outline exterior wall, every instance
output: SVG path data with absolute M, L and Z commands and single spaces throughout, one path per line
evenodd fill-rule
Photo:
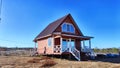
M 54 31 L 57 32 L 61 32 L 65 34 L 79 35 L 80 36 L 81 35 L 76 28 L 73 21 L 72 21 L 70 17 L 67 17 L 65 21 L 63 23 L 65 22 L 73 24 L 73 25 L 75 28 L 75 34 L 74 33 L 70 33 L 62 32 L 61 26 L 62 24 Z
M 50 46 L 48 46 L 48 38 L 44 39 L 42 39 L 37 41 L 38 45 L 38 49 L 37 50 L 39 54 L 44 54 L 45 50 L 46 50 L 46 54 L 53 54 L 53 42 L 52 40 L 52 45 Z M 52 39 L 53 41 L 53 38 Z M 47 49 L 45 49 L 45 48 L 46 48 Z

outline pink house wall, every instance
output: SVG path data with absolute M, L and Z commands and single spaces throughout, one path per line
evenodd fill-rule
M 38 49 L 37 50 L 39 54 L 44 54 L 45 48 L 46 46 L 46 54 L 53 54 L 53 49 L 52 45 L 50 46 L 48 46 L 48 39 L 44 39 L 37 41 L 38 47 Z M 53 43 L 53 42 L 52 41 L 52 43 Z

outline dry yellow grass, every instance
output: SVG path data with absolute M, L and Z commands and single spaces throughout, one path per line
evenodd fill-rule
M 88 61 L 81 61 L 83 62 L 74 61 L 62 60 L 62 61 L 57 59 L 58 64 L 55 66 L 53 67 L 58 68 L 65 68 L 63 67 L 68 68 L 120 68 L 120 64 L 110 63 L 106 62 L 102 62 Z
M 120 63 L 116 63 L 102 62 L 88 61 L 81 61 L 83 62 L 79 61 L 81 62 L 75 61 L 64 60 L 62 59 L 63 60 L 59 59 L 53 59 L 57 64 L 51 67 L 52 68 L 120 68 Z M 43 63 L 28 63 L 29 60 L 33 59 L 37 58 L 35 59 L 40 59 L 40 57 L 25 57 L 11 56 L 0 56 L 0 68 L 41 68 L 42 64 Z M 48 66 L 47 68 L 49 68 Z
M 38 63 L 29 63 L 27 62 L 35 57 L 25 57 L 11 56 L 3 56 L 1 57 L 0 58 L 0 67 L 3 68 L 40 68 L 41 65 Z M 34 58 L 38 58 L 40 57 L 36 57 Z

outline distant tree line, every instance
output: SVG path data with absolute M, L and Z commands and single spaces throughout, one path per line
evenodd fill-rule
M 93 48 L 94 52 L 97 53 L 120 53 L 120 48 L 101 48 L 103 49 L 97 48 Z
M 22 47 L 24 48 L 14 47 L 9 48 L 7 47 L 1 47 L 0 45 L 0 51 L 4 51 L 17 50 L 33 50 L 35 48 L 30 47 L 26 48 Z
M 6 47 L 1 47 L 0 45 L 0 51 L 6 51 L 7 50 Z

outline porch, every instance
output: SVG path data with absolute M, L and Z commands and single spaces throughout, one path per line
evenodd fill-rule
M 82 52 L 89 52 L 87 49 L 91 49 L 91 37 L 81 37 L 79 36 L 79 38 L 78 37 L 74 37 L 74 36 L 65 36 L 65 35 L 62 35 L 62 36 L 55 36 L 53 37 L 53 47 L 54 48 L 53 51 L 54 51 L 54 54 L 60 54 L 64 52 L 71 51 L 71 48 L 75 48 L 76 50 L 78 50 L 78 51 L 82 51 Z M 87 43 L 87 44 L 86 43 Z M 87 46 L 86 46 L 87 45 Z
M 91 50 L 91 42 L 90 38 L 92 37 L 84 37 L 86 36 L 82 37 L 84 36 L 78 36 L 72 35 L 68 36 L 70 35 L 65 35 L 61 34 L 63 35 L 57 35 L 53 37 L 53 53 L 56 54 L 61 54 L 59 55 L 64 54 L 71 54 L 78 60 L 80 60 L 81 55 L 80 57 L 81 52 L 85 52 L 89 53 Z M 86 44 L 86 42 L 90 43 L 86 46 L 85 42 Z

